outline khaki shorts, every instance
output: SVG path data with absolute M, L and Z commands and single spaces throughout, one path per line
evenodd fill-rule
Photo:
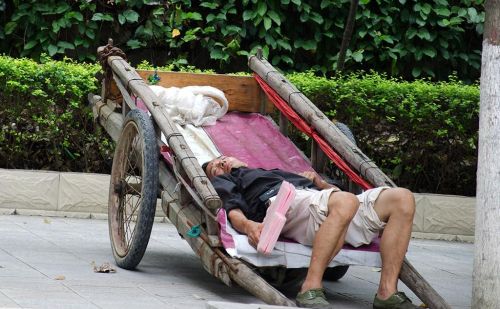
M 280 235 L 294 240 L 305 245 L 312 246 L 316 232 L 324 221 L 328 215 L 328 201 L 331 194 L 339 190 L 335 188 L 320 191 L 308 188 L 296 190 L 296 196 L 286 215 L 286 223 Z M 389 187 L 380 187 L 368 190 L 357 196 L 360 203 L 359 208 L 348 228 L 346 235 L 345 242 L 355 247 L 365 244 L 369 244 L 385 226 L 385 223 L 381 221 L 373 208 L 374 204 L 380 193 Z

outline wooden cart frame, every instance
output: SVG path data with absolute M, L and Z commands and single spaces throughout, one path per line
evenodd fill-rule
M 215 218 L 216 212 L 223 204 L 189 147 L 162 105 L 144 80 L 154 72 L 148 71 L 137 71 L 127 63 L 125 53 L 112 46 L 112 40 L 107 45 L 99 48 L 98 53 L 105 73 L 101 95 L 89 95 L 95 118 L 117 144 L 111 176 L 108 219 L 114 256 L 120 267 L 132 269 L 139 263 L 145 251 L 153 222 L 157 197 L 161 196 L 161 207 L 169 219 L 199 257 L 204 269 L 230 287 L 235 282 L 268 304 L 291 306 L 296 305 L 265 280 L 246 263 L 228 256 L 222 248 L 218 234 L 218 225 Z M 343 157 L 346 162 L 374 186 L 396 186 L 393 182 L 310 101 L 281 74 L 260 56 L 251 56 L 248 66 L 270 86 Z M 274 109 L 254 79 L 250 77 L 185 73 L 159 72 L 161 86 L 211 85 L 224 91 L 230 103 L 230 111 L 269 113 Z M 430 308 L 451 308 L 405 259 L 399 278 Z M 311 156 L 311 164 L 318 172 L 326 158 L 313 140 Z M 172 166 L 167 165 L 159 156 L 159 147 L 165 146 L 159 137 L 161 131 L 165 136 L 172 155 Z M 287 136 L 288 121 L 284 115 L 280 115 L 279 126 L 282 133 Z M 137 109 L 138 98 L 147 107 L 151 117 Z M 201 233 L 198 238 L 187 235 L 196 226 L 201 226 Z

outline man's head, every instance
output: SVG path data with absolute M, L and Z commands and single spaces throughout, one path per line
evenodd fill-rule
M 247 167 L 247 164 L 233 157 L 220 156 L 220 157 L 214 159 L 206 163 L 202 166 L 206 173 L 209 179 L 212 179 L 213 177 L 228 173 L 230 172 L 232 168 Z

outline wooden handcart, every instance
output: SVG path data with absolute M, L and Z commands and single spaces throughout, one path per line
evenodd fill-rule
M 119 267 L 133 269 L 138 265 L 145 252 L 154 220 L 157 198 L 161 196 L 161 207 L 168 218 L 199 257 L 204 268 L 211 274 L 229 286 L 236 283 L 268 304 L 295 306 L 293 302 L 276 289 L 248 264 L 227 255 L 221 245 L 215 216 L 222 203 L 182 135 L 169 117 L 165 108 L 144 80 L 154 72 L 148 71 L 137 71 L 127 63 L 125 54 L 113 46 L 111 39 L 108 45 L 99 48 L 98 52 L 104 71 L 101 95 L 88 95 L 96 119 L 117 143 L 113 161 L 109 191 L 109 228 L 114 257 Z M 262 57 L 253 56 L 249 58 L 249 67 L 271 87 L 308 123 L 355 169 L 374 186 L 395 186 L 391 180 L 311 102 Z M 274 109 L 254 79 L 250 77 L 185 73 L 159 72 L 160 85 L 182 87 L 192 85 L 208 85 L 221 89 L 231 102 L 230 110 L 244 112 L 270 113 Z M 405 259 L 400 278 L 429 308 L 451 308 Z M 311 159 L 312 166 L 320 172 L 324 156 L 317 144 L 313 141 Z M 160 147 L 168 147 L 171 154 L 169 160 L 160 159 Z M 279 123 L 281 132 L 286 135 L 288 122 L 281 113 Z M 188 233 L 196 226 L 202 227 L 199 237 L 189 237 Z M 146 106 L 152 117 L 136 106 L 139 99 Z M 163 144 L 159 137 L 163 133 L 169 146 Z

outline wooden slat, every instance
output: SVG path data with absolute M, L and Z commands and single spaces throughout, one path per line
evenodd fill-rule
M 229 103 L 229 111 L 254 112 L 260 112 L 260 108 L 262 100 L 268 100 L 253 77 L 243 76 L 232 76 L 217 74 L 187 73 L 179 72 L 156 72 L 160 78 L 158 85 L 165 87 L 207 86 L 211 86 L 219 89 L 223 91 Z M 137 73 L 147 82 L 148 76 L 153 75 L 155 71 L 137 70 Z M 272 104 L 266 104 L 266 113 L 272 112 L 273 108 Z

